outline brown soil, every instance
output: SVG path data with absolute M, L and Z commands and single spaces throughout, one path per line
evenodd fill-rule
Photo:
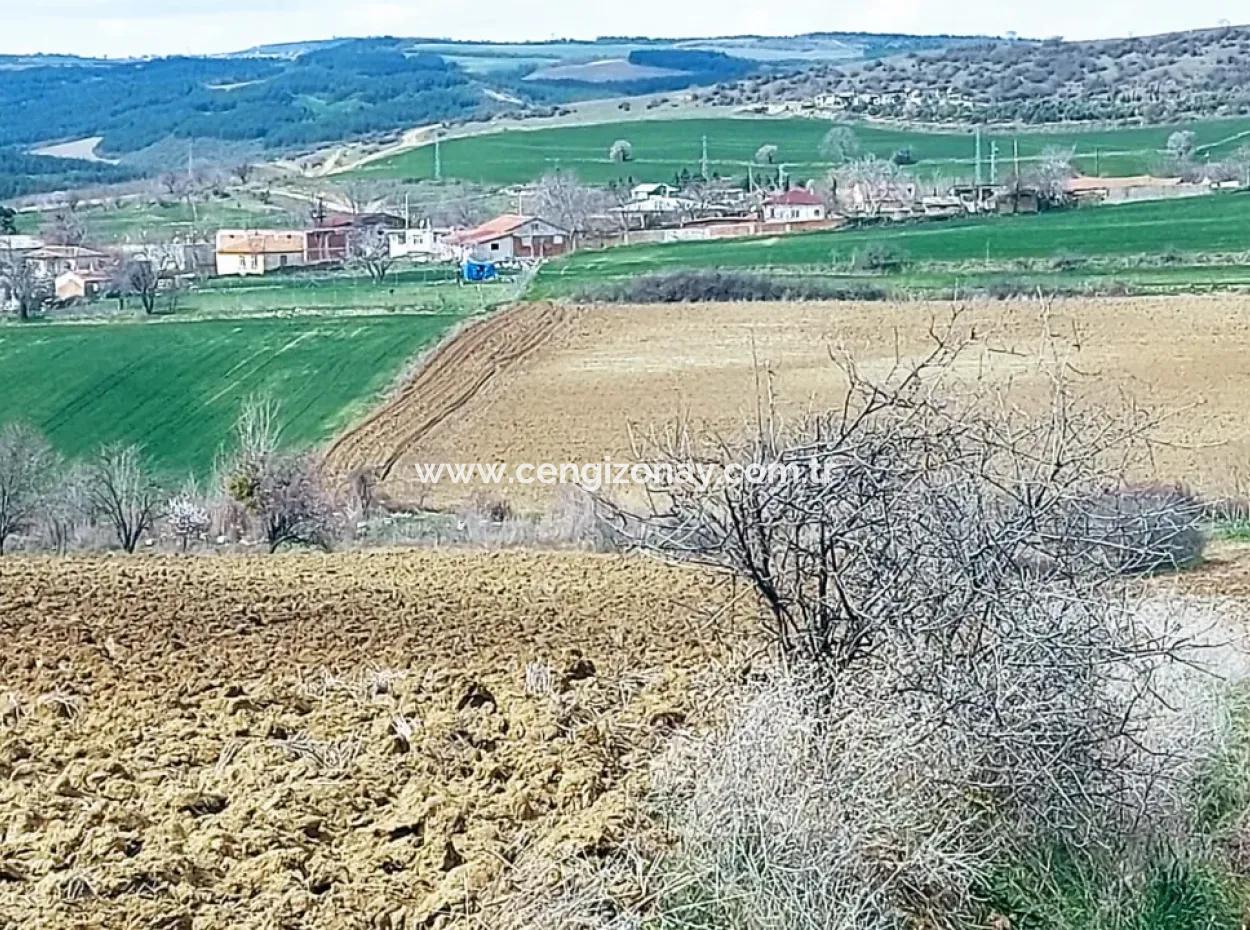
M 629 434 L 683 419 L 695 427 L 730 433 L 741 431 L 755 413 L 761 383 L 770 381 L 779 409 L 786 415 L 840 403 L 845 386 L 828 353 L 845 346 L 867 375 L 885 376 L 896 361 L 915 360 L 930 348 L 929 328 L 949 318 L 950 305 L 918 302 L 901 304 L 747 304 L 668 306 L 592 306 L 567 309 L 551 335 L 545 329 L 553 311 L 547 306 L 519 306 L 497 321 L 491 340 L 503 346 L 541 329 L 544 341 L 502 376 L 479 385 L 484 363 L 472 346 L 447 349 L 457 364 L 443 365 L 345 443 L 355 451 L 339 459 L 392 461 L 391 485 L 407 494 L 421 493 L 406 483 L 412 462 L 570 462 L 633 459 Z M 1188 482 L 1210 491 L 1228 491 L 1240 481 L 1250 460 L 1250 423 L 1243 409 L 1250 392 L 1250 316 L 1241 297 L 1210 296 L 1057 301 L 1047 312 L 1036 302 L 985 302 L 966 307 L 959 326 L 973 341 L 960 364 L 961 376 L 1001 387 L 1008 401 L 1027 407 L 1041 402 L 1059 370 L 1087 394 L 1116 405 L 1134 401 L 1171 417 L 1162 427 L 1153 470 L 1156 477 Z M 456 412 L 429 427 L 431 400 L 461 398 Z M 507 489 L 516 499 L 542 499 L 544 490 L 531 486 Z M 464 489 L 440 489 L 443 497 L 466 497 Z
M 508 890 L 511 862 L 549 861 L 557 878 L 563 862 L 613 848 L 631 823 L 647 759 L 672 731 L 702 718 L 690 681 L 730 653 L 710 631 L 736 628 L 741 610 L 713 622 L 682 605 L 724 605 L 731 595 L 726 582 L 705 574 L 617 556 L 405 552 L 324 556 L 47 559 L 0 560 L 0 669 L 7 694 L 0 696 L 0 926 L 20 928 L 370 928 L 486 926 Z M 525 687 L 529 661 L 551 667 L 550 691 Z
M 545 344 L 569 320 L 570 311 L 550 305 L 517 305 L 471 325 L 438 348 L 399 392 L 356 428 L 340 437 L 326 453 L 326 465 L 333 471 L 344 474 L 365 466 L 376 468 L 382 478 L 387 478 L 404 456 L 419 448 L 424 438 Z

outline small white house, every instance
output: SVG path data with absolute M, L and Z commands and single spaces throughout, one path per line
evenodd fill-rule
M 280 268 L 305 266 L 308 262 L 307 237 L 303 231 L 293 230 L 219 230 L 216 236 L 215 253 L 217 274 L 224 276 L 262 275 Z
M 824 221 L 827 217 L 827 209 L 822 199 L 815 194 L 804 189 L 796 188 L 785 192 L 771 195 L 765 202 L 763 210 L 763 218 L 765 222 L 795 222 L 799 223 Z
M 429 225 L 414 228 L 386 229 L 390 257 L 397 259 L 410 259 L 418 261 L 430 261 L 438 257 L 439 249 L 434 230 Z

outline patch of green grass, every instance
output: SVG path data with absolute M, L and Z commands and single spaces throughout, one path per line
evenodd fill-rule
M 457 313 L 482 311 L 515 296 L 515 282 L 508 281 L 480 284 L 460 284 L 455 266 L 439 266 L 396 272 L 379 284 L 362 275 L 350 274 L 310 275 L 306 274 L 272 275 L 263 277 L 214 279 L 178 296 L 178 312 L 208 314 L 219 316 L 309 311 L 371 312 L 388 311 Z
M 1187 860 L 1159 844 L 1130 869 L 1099 851 L 1052 848 L 1030 861 L 1018 862 L 997 872 L 988 893 L 990 911 L 1008 916 L 1014 930 L 1238 930 L 1241 926 L 1241 901 L 1236 881 L 1216 864 Z
M 932 221 L 770 237 L 623 247 L 600 251 L 583 251 L 545 266 L 532 289 L 533 296 L 550 297 L 577 293 L 591 286 L 655 272 L 694 268 L 756 269 L 783 273 L 831 275 L 850 264 L 858 251 L 882 245 L 907 258 L 907 267 L 898 276 L 876 275 L 871 279 L 883 285 L 947 287 L 955 282 L 992 277 L 1021 277 L 1001 270 L 1003 263 L 1046 260 L 1071 255 L 1082 257 L 1071 269 L 1037 273 L 1039 284 L 1113 278 L 1164 290 L 1196 285 L 1224 286 L 1248 283 L 1244 264 L 1206 265 L 1202 255 L 1239 253 L 1250 249 L 1250 193 L 1214 196 L 1050 212 L 1037 215 L 976 218 L 942 222 Z M 1144 268 L 1140 256 L 1172 257 L 1174 264 Z
M 193 230 L 215 231 L 220 228 L 257 228 L 267 226 L 279 227 L 289 225 L 293 219 L 287 210 L 246 197 L 210 198 L 196 201 L 194 208 L 186 202 L 172 198 L 162 202 L 144 203 L 129 201 L 111 206 L 100 205 L 81 208 L 81 216 L 88 243 L 101 245 L 141 241 L 146 237 L 155 241 L 166 240 L 176 235 L 186 235 Z
M 0 328 L 0 422 L 22 419 L 43 430 L 60 450 L 71 456 L 85 455 L 109 440 L 142 443 L 157 466 L 170 474 L 207 473 L 245 398 L 265 394 L 281 402 L 284 443 L 298 448 L 324 440 L 358 417 L 410 359 L 464 317 L 461 312 L 414 315 L 278 318 L 172 322 L 8 325 Z
M 1225 521 L 1218 523 L 1213 527 L 1212 534 L 1214 538 L 1225 541 L 1250 542 L 1250 521 Z
M 571 170 L 587 182 L 602 183 L 630 178 L 639 181 L 667 182 L 683 170 L 698 174 L 706 136 L 710 169 L 723 177 L 744 178 L 759 147 L 774 144 L 791 177 L 801 179 L 822 176 L 831 166 L 819 153 L 820 142 L 832 123 L 809 118 L 720 117 L 716 118 L 637 119 L 603 124 L 576 125 L 527 130 L 510 129 L 446 141 L 441 144 L 442 176 L 496 184 L 524 183 L 556 168 Z M 983 138 L 983 156 L 988 160 L 992 146 L 997 145 L 1000 171 L 1010 172 L 1017 150 L 1025 164 L 1051 145 L 1075 150 L 1077 168 L 1088 174 L 1129 175 L 1148 173 L 1159 162 L 1170 134 L 1180 128 L 1194 131 L 1200 157 L 1217 159 L 1248 139 L 1250 118 L 1193 121 L 1184 125 L 1101 129 L 1075 129 L 988 133 Z M 974 174 L 975 144 L 971 131 L 951 130 L 933 132 L 907 128 L 857 125 L 853 128 L 865 151 L 886 159 L 902 148 L 910 148 L 917 161 L 910 171 L 925 177 L 941 175 L 949 179 Z M 433 148 L 427 146 L 362 166 L 359 176 L 382 179 L 433 178 Z M 632 144 L 633 160 L 621 165 L 607 157 L 613 141 L 624 138 Z M 761 174 L 775 173 L 776 168 L 756 167 Z

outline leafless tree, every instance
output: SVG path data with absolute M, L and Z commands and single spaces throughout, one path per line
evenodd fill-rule
M 42 225 L 41 232 L 44 238 L 50 243 L 68 246 L 81 246 L 85 240 L 86 234 L 84 222 L 75 202 L 68 202 L 60 206 L 49 215 Z
M 779 150 L 777 145 L 772 144 L 766 144 L 759 147 L 754 156 L 754 163 L 764 165 L 771 165 L 775 163 L 777 159 Z
M 156 250 L 148 250 L 142 255 L 138 255 L 127 258 L 122 264 L 117 281 L 120 286 L 119 294 L 132 294 L 138 297 L 145 313 L 149 315 L 154 314 L 162 283 L 167 280 L 168 269 L 165 258 Z
M 252 511 L 259 519 L 271 553 L 285 545 L 313 546 L 329 550 L 337 534 L 339 521 L 332 498 L 326 488 L 317 458 L 310 454 L 279 454 L 270 458 L 258 479 L 255 495 L 250 505 Z
M 909 202 L 914 198 L 915 185 L 910 176 L 894 162 L 869 155 L 845 163 L 830 172 L 827 184 L 835 193 L 838 206 L 847 212 L 867 217 L 878 217 L 885 204 L 894 201 Z
M 62 470 L 50 491 L 46 494 L 40 507 L 39 517 L 45 542 L 56 554 L 64 554 L 73 542 L 78 531 L 87 524 L 91 516 L 91 504 L 88 490 L 90 483 L 89 469 L 81 464 L 72 464 Z
M 249 516 L 257 521 L 272 553 L 284 545 L 331 546 L 339 531 L 339 519 L 332 496 L 327 489 L 317 459 L 311 454 L 282 453 L 278 447 L 278 407 L 271 401 L 254 397 L 244 404 L 235 427 L 235 448 L 221 458 L 218 466 L 227 494 L 242 506 Z
M 134 445 L 110 444 L 100 450 L 89 465 L 87 476 L 87 495 L 93 513 L 111 527 L 119 543 L 126 552 L 133 552 L 145 533 L 149 532 L 162 513 L 164 497 L 161 487 L 151 475 L 140 447 Z
M 53 296 L 50 282 L 44 277 L 39 275 L 32 264 L 26 261 L 23 255 L 10 249 L 0 254 L 0 296 L 4 296 L 12 305 L 20 319 L 24 321 L 43 308 Z
M 186 192 L 189 186 L 188 178 L 181 172 L 175 172 L 171 171 L 161 175 L 159 180 L 161 185 L 169 196 L 181 198 Z
M 1061 204 L 1067 197 L 1067 183 L 1076 173 L 1073 167 L 1073 149 L 1055 146 L 1049 146 L 1044 149 L 1036 162 L 1023 173 L 1023 183 L 1034 187 L 1042 198 L 1054 204 Z
M 1037 417 L 1010 408 L 1003 393 L 971 393 L 956 377 L 963 340 L 953 328 L 935 332 L 935 347 L 927 357 L 880 380 L 866 379 L 849 358 L 840 360 L 849 391 L 839 408 L 788 427 L 763 410 L 747 438 L 726 440 L 677 431 L 639 452 L 639 461 L 670 461 L 674 476 L 650 488 L 650 506 L 632 510 L 610 507 L 624 536 L 644 548 L 734 572 L 749 583 L 762 603 L 766 633 L 789 665 L 854 692 L 888 669 L 886 695 L 924 711 L 920 718 L 966 733 L 980 749 L 964 787 L 1037 818 L 1071 817 L 1053 798 L 1093 799 L 1128 813 L 1126 757 L 1145 736 L 1135 710 L 1155 701 L 1155 671 L 1160 660 L 1185 660 L 1184 643 L 1166 623 L 1142 625 L 1133 610 L 1133 586 L 1123 571 L 1170 566 L 1201 554 L 1201 537 L 1183 549 L 1175 544 L 1195 531 L 1200 512 L 1165 495 L 1142 498 L 1131 507 L 1107 506 L 1108 496 L 1134 495 L 1123 479 L 1143 451 L 1152 423 L 1140 410 L 1112 412 L 1085 404 L 1070 385 L 1057 383 L 1052 407 Z M 710 484 L 682 477 L 698 463 L 726 469 Z M 1116 556 L 1128 548 L 1136 553 L 1128 563 Z
M 395 262 L 390 249 L 390 243 L 384 227 L 378 226 L 366 226 L 352 230 L 349 235 L 348 244 L 348 264 L 364 271 L 374 284 L 382 284 Z
M 254 169 L 254 165 L 246 161 L 242 161 L 233 165 L 232 172 L 234 176 L 241 184 L 246 185 L 253 173 Z
M 608 214 L 611 206 L 611 196 L 606 192 L 581 183 L 570 172 L 556 171 L 545 174 L 537 184 L 534 191 L 536 212 L 539 216 L 569 232 L 575 245 L 579 237 L 589 229 L 594 218 Z
M 53 485 L 58 467 L 58 458 L 45 437 L 31 426 L 20 423 L 9 423 L 0 430 L 0 556 L 4 553 L 7 542 L 12 536 L 27 532 L 33 527 L 46 495 Z

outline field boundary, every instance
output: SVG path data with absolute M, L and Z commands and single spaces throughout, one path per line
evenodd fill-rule
M 380 408 L 338 438 L 324 454 L 326 469 L 341 474 L 366 466 L 379 468 L 378 480 L 385 480 L 406 453 L 427 434 L 461 410 L 491 382 L 546 344 L 572 318 L 572 309 L 554 304 L 517 303 L 460 328 L 417 362 L 407 381 Z

